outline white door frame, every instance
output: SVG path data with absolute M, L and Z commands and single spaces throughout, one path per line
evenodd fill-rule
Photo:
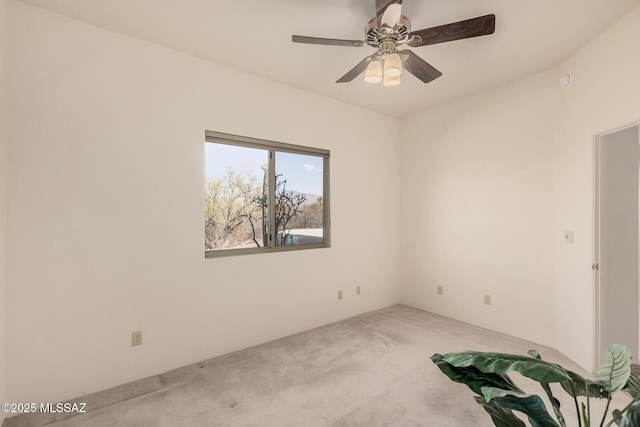
M 601 345 L 602 339 L 603 305 L 604 294 L 601 287 L 600 263 L 601 249 L 601 242 L 600 237 L 602 232 L 601 225 L 601 211 L 602 207 L 600 203 L 602 189 L 601 184 L 602 178 L 601 174 L 602 146 L 602 138 L 610 134 L 640 125 L 640 120 L 638 120 L 594 135 L 593 152 L 593 159 L 594 177 L 593 181 L 594 191 L 593 242 L 593 262 L 592 267 L 593 271 L 594 307 L 594 361 L 595 365 L 593 371 L 597 370 L 601 363 L 602 354 Z

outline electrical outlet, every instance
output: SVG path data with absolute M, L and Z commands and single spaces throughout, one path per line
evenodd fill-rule
M 484 304 L 487 305 L 491 305 L 491 295 L 484 295 Z
M 131 345 L 134 346 L 138 346 L 142 345 L 142 331 L 133 331 L 131 335 Z
M 574 232 L 572 231 L 565 231 L 564 233 L 564 237 L 565 243 L 572 244 L 574 243 Z
M 437 294 L 439 295 L 443 295 L 443 286 L 439 286 L 441 285 L 437 286 Z
M 342 300 L 343 298 L 343 292 L 342 290 L 338 290 L 338 300 Z
M 356 295 L 360 295 L 361 293 L 361 288 L 358 284 L 358 286 L 356 286 Z

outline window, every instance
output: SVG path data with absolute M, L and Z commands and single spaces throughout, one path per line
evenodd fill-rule
M 329 151 L 325 150 L 207 131 L 205 141 L 205 257 L 329 247 Z

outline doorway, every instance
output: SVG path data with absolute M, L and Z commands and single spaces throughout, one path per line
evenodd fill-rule
M 624 344 L 632 351 L 634 360 L 639 360 L 640 350 L 640 162 L 640 125 L 636 124 L 597 136 L 595 143 L 596 201 L 595 224 L 595 259 L 593 267 L 595 273 L 596 295 L 596 361 L 599 366 L 603 349 L 610 344 Z

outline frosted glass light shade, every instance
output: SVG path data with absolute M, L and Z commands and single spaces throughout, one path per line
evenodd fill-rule
M 391 77 L 385 75 L 384 77 L 383 84 L 385 86 L 395 86 L 400 84 L 401 82 L 401 75 L 399 75 Z
M 393 53 L 386 56 L 384 62 L 384 77 L 395 77 L 401 75 L 402 71 L 402 62 L 400 57 L 397 53 Z
M 383 70 L 382 63 L 377 60 L 372 60 L 367 67 L 365 74 L 365 81 L 369 83 L 381 83 L 383 79 Z

